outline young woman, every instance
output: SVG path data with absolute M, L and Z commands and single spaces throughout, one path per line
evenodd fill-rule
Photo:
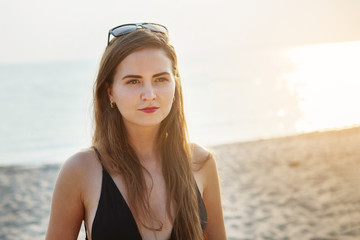
M 215 161 L 210 153 L 202 147 L 188 142 L 186 124 L 184 116 L 182 90 L 174 47 L 169 43 L 167 29 L 162 25 L 151 23 L 121 25 L 110 30 L 108 37 L 108 45 L 103 55 L 94 88 L 94 105 L 95 127 L 93 138 L 93 147 L 85 151 L 79 152 L 66 161 L 61 170 L 54 191 L 49 225 L 46 239 L 77 239 L 81 223 L 85 222 L 87 239 L 98 240 L 118 239 L 135 240 L 168 240 L 196 240 L 205 239 L 222 240 L 226 239 L 222 210 L 218 177 Z M 109 42 L 111 34 L 114 38 Z

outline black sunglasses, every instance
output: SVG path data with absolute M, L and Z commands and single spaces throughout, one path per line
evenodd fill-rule
M 133 23 L 131 24 L 126 24 L 120 25 L 109 30 L 108 37 L 108 44 L 106 45 L 109 45 L 110 39 L 110 35 L 117 37 L 133 32 L 140 28 L 145 28 L 150 30 L 154 32 L 158 32 L 166 34 L 168 33 L 168 31 L 166 27 L 162 25 L 155 23 Z

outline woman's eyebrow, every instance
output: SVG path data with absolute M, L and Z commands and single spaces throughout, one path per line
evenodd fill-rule
M 134 78 L 139 79 L 143 77 L 140 75 L 134 75 L 130 74 L 125 76 L 121 79 L 123 80 L 127 78 Z M 159 73 L 155 74 L 154 73 L 153 78 L 163 75 L 170 75 L 170 73 L 166 72 L 163 72 Z
M 170 75 L 170 73 L 166 72 L 163 72 L 159 73 L 155 74 L 154 73 L 153 78 L 163 75 Z
M 127 78 L 143 78 L 139 75 L 127 75 L 123 77 L 122 80 L 126 79 Z

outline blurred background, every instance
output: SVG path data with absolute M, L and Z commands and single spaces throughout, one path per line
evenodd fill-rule
M 248 1 L 237 0 L 215 1 L 110 1 L 92 1 L 78 0 L 48 1 L 0 0 L 1 5 L 0 12 L 0 165 L 62 162 L 74 152 L 91 144 L 91 117 L 92 87 L 102 53 L 106 45 L 108 29 L 123 23 L 140 22 L 158 22 L 168 27 L 172 42 L 177 51 L 185 95 L 185 105 L 191 140 L 210 146 L 226 143 L 289 135 L 322 129 L 347 127 L 360 123 L 360 111 L 356 103 L 360 101 L 360 96 L 357 92 L 360 86 L 360 14 L 360 2 L 356 0 L 327 0 L 309 1 L 264 0 Z

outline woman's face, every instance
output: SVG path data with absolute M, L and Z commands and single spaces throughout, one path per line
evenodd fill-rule
M 158 126 L 166 117 L 169 113 L 172 106 L 175 90 L 175 80 L 172 71 L 172 63 L 163 50 L 155 48 L 147 48 L 135 52 L 129 55 L 117 66 L 113 81 L 112 88 L 108 87 L 108 93 L 110 101 L 115 103 L 123 118 L 126 127 L 139 126 Z

